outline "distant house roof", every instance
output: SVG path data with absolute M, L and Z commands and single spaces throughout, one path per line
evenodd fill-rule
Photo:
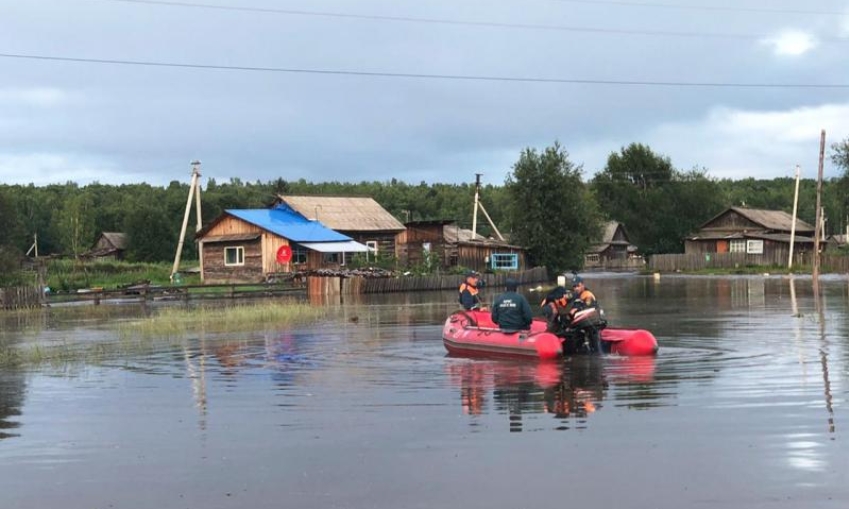
M 838 245 L 843 245 L 847 244 L 847 241 L 849 241 L 849 235 L 846 235 L 843 234 L 839 235 L 833 235 L 829 236 L 828 241 L 832 242 Z
M 707 227 L 718 218 L 730 212 L 734 212 L 770 231 L 783 231 L 790 232 L 793 224 L 793 219 L 791 215 L 786 212 L 777 210 L 752 209 L 741 207 L 730 207 L 703 224 L 701 228 Z M 813 233 L 815 228 L 811 225 L 797 218 L 796 221 L 796 233 L 809 232 Z
M 500 247 L 519 249 L 525 249 L 520 246 L 513 245 L 505 241 L 486 238 L 479 234 L 475 234 L 470 230 L 461 228 L 452 222 L 443 224 L 443 236 L 446 242 L 452 244 L 462 243 Z
M 329 228 L 342 231 L 405 231 L 405 226 L 370 197 L 295 196 L 278 195 L 278 202 L 288 205 L 292 209 L 305 217 L 319 220 Z
M 227 209 L 221 216 L 197 233 L 196 237 L 200 238 L 227 215 L 232 216 L 259 227 L 270 232 L 295 242 L 347 242 L 352 240 L 351 238 L 328 228 L 320 222 L 307 219 L 303 216 L 285 207 L 275 207 L 268 209 Z M 223 241 L 217 237 L 213 240 Z
M 639 249 L 630 243 L 629 236 L 626 231 L 623 224 L 617 221 L 608 221 L 604 226 L 601 242 L 593 245 L 587 250 L 587 253 L 601 253 L 611 246 L 625 246 L 628 252 L 635 252 Z M 620 240 L 615 240 L 616 232 L 621 229 L 624 239 Z
M 98 238 L 94 241 L 93 248 L 98 246 L 102 239 L 103 241 L 100 249 L 110 249 L 125 250 L 127 246 L 127 236 L 125 233 L 113 232 L 102 232 Z

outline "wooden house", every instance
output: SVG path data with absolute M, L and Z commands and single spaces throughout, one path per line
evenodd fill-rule
M 838 234 L 829 236 L 826 240 L 826 250 L 834 250 L 847 249 L 849 246 L 849 234 Z
M 639 268 L 646 262 L 638 253 L 638 248 L 630 242 L 629 236 L 623 224 L 616 221 L 608 221 L 604 226 L 600 242 L 591 246 L 584 255 L 584 269 L 602 269 L 606 270 Z
M 765 259 L 778 261 L 787 260 L 792 232 L 795 236 L 794 241 L 794 252 L 799 253 L 812 251 L 814 242 L 814 226 L 796 218 L 794 233 L 792 215 L 782 211 L 730 207 L 702 225 L 697 232 L 685 238 L 685 253 L 742 253 L 763 255 Z
M 527 269 L 527 256 L 524 248 L 512 245 L 507 242 L 484 238 L 458 226 L 454 220 L 433 220 L 431 221 L 413 221 L 405 224 L 406 231 L 398 236 L 399 262 L 403 265 L 409 267 L 425 263 L 428 253 L 437 256 L 440 266 L 445 269 L 458 266 L 479 271 L 496 270 L 510 271 Z
M 85 256 L 93 258 L 111 258 L 117 260 L 123 260 L 127 245 L 127 236 L 125 233 L 111 232 L 102 232 L 97 238 L 89 251 Z
M 269 209 L 235 209 L 227 210 L 196 234 L 201 268 L 201 281 L 206 283 L 229 282 L 259 282 L 265 280 L 269 275 L 323 268 L 338 269 L 344 266 L 349 254 L 369 251 L 367 247 L 345 235 L 330 229 L 318 221 L 308 219 L 285 205 L 281 204 Z
M 279 195 L 276 203 L 282 203 L 307 218 L 319 221 L 327 227 L 369 247 L 371 253 L 380 256 L 398 257 L 396 236 L 405 231 L 405 226 L 373 199 L 368 197 L 300 196 Z

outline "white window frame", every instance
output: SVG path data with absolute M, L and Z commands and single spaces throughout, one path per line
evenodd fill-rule
M 378 241 L 366 241 L 366 246 L 370 249 L 371 253 L 377 257 L 379 244 Z
M 747 243 L 746 239 L 729 239 L 729 253 L 746 253 L 747 247 Z
M 747 243 L 746 252 L 749 254 L 763 254 L 764 250 L 764 244 L 763 240 L 759 239 L 748 239 L 746 245 Z
M 242 266 L 245 264 L 244 259 L 244 246 L 228 246 L 224 248 L 224 265 L 228 267 L 233 266 Z M 232 263 L 228 263 L 228 253 L 233 252 L 231 251 L 235 251 L 235 255 L 236 261 Z

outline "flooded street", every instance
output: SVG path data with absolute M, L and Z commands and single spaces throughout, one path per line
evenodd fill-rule
M 585 274 L 588 287 L 595 292 L 612 325 L 648 328 L 661 345 L 657 358 L 580 357 L 554 363 L 448 357 L 441 341 L 442 322 L 456 306 L 453 292 L 374 296 L 343 305 L 328 323 L 268 333 L 197 335 L 163 343 L 156 351 L 86 360 L 34 363 L 0 370 L 0 506 L 4 508 L 399 508 L 700 508 L 843 508 L 849 505 L 849 414 L 846 403 L 849 368 L 849 284 L 845 275 L 824 278 L 824 298 L 816 305 L 809 278 L 763 277 L 648 277 Z M 133 306 L 114 306 L 101 316 L 82 318 L 89 309 L 52 310 L 25 320 L 0 316 L 0 350 L 28 342 L 116 342 L 111 323 L 142 314 Z

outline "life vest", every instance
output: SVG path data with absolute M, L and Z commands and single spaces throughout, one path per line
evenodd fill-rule
M 462 295 L 464 291 L 468 291 L 471 295 L 476 297 L 478 295 L 479 291 L 477 287 L 467 283 L 462 283 L 459 288 L 458 296 L 458 300 L 462 301 Z
M 585 305 L 590 306 L 595 303 L 596 299 L 593 293 L 587 289 L 584 289 L 578 297 L 577 301 L 578 300 L 582 301 Z

